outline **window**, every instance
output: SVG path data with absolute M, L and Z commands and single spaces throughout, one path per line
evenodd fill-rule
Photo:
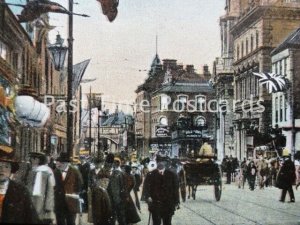
M 205 112 L 203 111 L 205 111 L 206 101 L 206 97 L 201 95 L 202 96 L 196 96 L 197 111 Z
M 246 48 L 245 46 L 246 50 L 246 56 L 248 53 L 248 39 L 246 39 Z
M 186 109 L 187 103 L 187 96 L 180 95 L 182 96 L 178 96 L 178 99 L 177 110 L 182 111 Z
M 241 57 L 245 56 L 244 55 L 244 42 L 242 42 L 241 47 Z
M 285 75 L 286 77 L 287 73 L 287 60 L 285 57 L 284 62 L 284 66 L 283 75 Z
M 281 123 L 283 120 L 283 106 L 284 108 L 283 101 L 283 97 L 281 94 L 280 99 L 279 105 L 280 109 L 279 114 L 279 119 Z
M 256 48 L 258 48 L 259 44 L 259 34 L 257 30 L 256 35 Z
M 195 119 L 194 124 L 196 127 L 204 127 L 206 123 L 206 121 L 204 117 L 202 116 L 200 116 Z
M 282 74 L 282 61 L 283 60 L 279 61 L 279 74 Z
M 287 107 L 288 107 L 287 103 L 287 99 L 285 97 L 284 102 L 284 118 L 286 122 L 287 120 Z
M 4 43 L 0 41 L 0 57 L 6 60 L 7 58 L 7 47 Z
M 275 123 L 278 123 L 278 97 L 275 97 Z
M 161 97 L 160 95 L 160 110 L 168 110 L 168 106 L 170 102 L 170 97 L 166 95 L 162 95 Z
M 238 44 L 237 47 L 237 58 L 238 60 L 240 56 L 239 53 L 240 49 Z
M 253 35 L 251 35 L 250 42 L 250 50 L 252 53 L 253 49 L 253 44 L 254 38 L 253 40 Z

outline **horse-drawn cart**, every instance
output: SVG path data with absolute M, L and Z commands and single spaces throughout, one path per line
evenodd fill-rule
M 189 188 L 189 192 L 190 193 L 190 188 L 192 188 L 192 197 L 195 201 L 197 186 L 200 185 L 213 185 L 214 187 L 214 193 L 216 201 L 219 201 L 221 197 L 222 189 L 222 176 L 221 169 L 220 165 L 216 163 L 213 157 L 201 157 L 197 159 L 191 159 L 187 160 L 184 164 L 184 168 L 186 176 L 186 183 Z M 190 194 L 187 196 L 189 197 L 191 195 Z

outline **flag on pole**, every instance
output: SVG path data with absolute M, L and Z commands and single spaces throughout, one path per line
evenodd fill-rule
M 96 1 L 100 2 L 103 14 L 107 16 L 107 17 L 110 22 L 113 22 L 116 17 L 118 13 L 118 9 L 117 9 L 119 2 L 119 0 L 98 0 Z
M 20 15 L 17 15 L 19 22 L 27 22 L 32 21 L 40 17 L 42 14 L 50 12 L 57 13 L 61 13 L 68 14 L 70 13 L 66 8 L 59 4 L 55 2 L 53 2 L 46 0 L 33 0 L 35 1 L 30 1 L 25 5 L 17 5 L 23 7 L 23 10 L 22 10 Z
M 257 73 L 253 72 L 254 75 L 260 78 L 259 81 L 260 84 L 263 85 L 265 84 L 270 94 L 271 93 L 282 92 L 286 90 L 288 87 L 288 79 L 283 75 L 281 75 L 273 73 Z
M 90 59 L 88 59 L 73 66 L 73 73 L 72 90 L 72 96 L 74 96 L 81 82 L 81 80 L 85 72 L 88 65 L 89 65 Z

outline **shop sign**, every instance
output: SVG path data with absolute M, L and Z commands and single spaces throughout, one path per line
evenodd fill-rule
M 199 130 L 186 130 L 185 132 L 185 136 L 188 138 L 201 138 L 202 136 L 202 132 Z
M 156 126 L 156 131 L 155 129 L 156 133 L 156 137 L 166 137 L 170 136 L 170 130 L 169 126 Z

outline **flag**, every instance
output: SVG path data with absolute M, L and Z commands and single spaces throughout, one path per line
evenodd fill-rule
M 32 0 L 34 1 L 29 1 L 26 5 L 22 6 L 23 8 L 20 15 L 17 15 L 18 17 L 19 22 L 27 22 L 32 21 L 40 17 L 41 15 L 42 14 L 50 12 L 57 13 L 62 13 L 69 14 L 70 12 L 65 8 L 61 5 L 57 3 L 46 0 Z
M 74 96 L 81 82 L 81 80 L 90 61 L 90 59 L 88 59 L 73 66 L 73 73 L 72 90 L 72 96 Z
M 281 75 L 273 73 L 257 73 L 253 72 L 254 75 L 258 77 L 260 77 L 259 82 L 262 86 L 263 85 L 265 84 L 269 92 L 269 93 L 273 93 L 285 91 L 288 87 L 288 79 L 283 75 Z
M 98 0 L 96 1 L 100 2 L 103 14 L 107 16 L 107 17 L 110 22 L 113 22 L 116 17 L 118 13 L 118 9 L 117 9 L 119 2 L 119 0 Z

